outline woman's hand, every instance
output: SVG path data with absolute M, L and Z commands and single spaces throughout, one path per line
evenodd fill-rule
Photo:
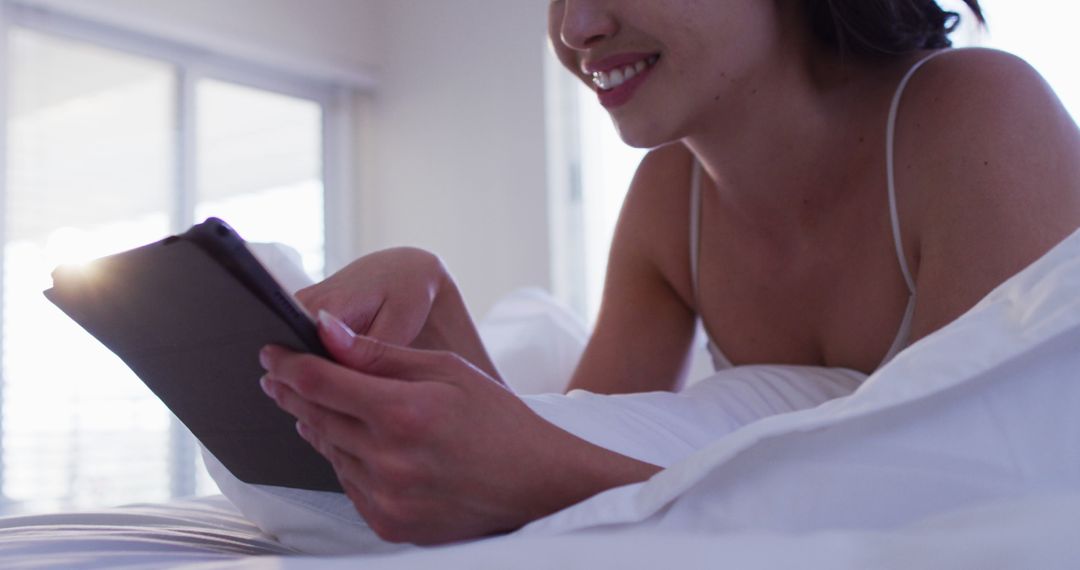
M 512 530 L 611 487 L 644 480 L 659 469 L 590 444 L 539 418 L 518 398 L 474 366 L 452 353 L 397 347 L 366 337 L 355 336 L 345 325 L 324 311 L 320 313 L 320 336 L 336 362 L 269 346 L 259 355 L 267 372 L 262 382 L 264 389 L 282 408 L 297 418 L 300 434 L 331 462 L 346 493 L 361 515 L 382 538 L 395 542 L 440 543 Z
M 416 248 L 394 248 L 370 254 L 356 260 L 324 281 L 296 292 L 296 299 L 314 313 L 324 310 L 340 318 L 354 331 L 392 344 L 408 346 L 417 338 L 427 321 L 433 305 L 440 292 L 451 280 L 439 259 L 431 253 Z
M 324 310 L 342 319 L 352 331 L 390 344 L 454 352 L 500 381 L 498 372 L 483 346 L 478 333 L 455 283 L 438 257 L 426 251 L 414 248 L 392 248 L 361 257 L 322 282 L 298 291 L 295 298 L 314 314 Z

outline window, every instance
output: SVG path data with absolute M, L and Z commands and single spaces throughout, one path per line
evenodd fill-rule
M 545 63 L 548 109 L 549 177 L 552 185 L 549 208 L 553 226 L 552 237 L 554 293 L 590 323 L 594 321 L 599 308 L 610 245 L 621 204 L 635 170 L 645 152 L 622 143 L 606 111 L 597 103 L 595 93 L 565 71 L 550 51 Z
M 315 102 L 214 80 L 202 80 L 196 85 L 198 138 L 196 220 L 216 216 L 226 220 L 249 241 L 275 241 L 289 244 L 300 252 L 307 272 L 313 276 L 322 276 L 324 266 L 321 107 Z
M 340 114 L 338 87 L 318 84 L 221 57 L 214 66 L 180 47 L 56 15 L 43 18 L 7 7 L 11 20 L 1 23 L 7 38 L 6 172 L 2 207 L 6 235 L 2 255 L 3 281 L 0 329 L 2 368 L 2 490 L 9 512 L 80 508 L 164 499 L 213 491 L 213 484 L 201 469 L 193 437 L 121 362 L 43 298 L 42 291 L 51 285 L 50 272 L 57 264 L 83 261 L 153 241 L 211 215 L 225 219 L 249 240 L 281 242 L 296 248 L 309 275 L 320 277 L 327 266 L 325 204 L 336 199 L 324 182 L 335 152 L 328 147 L 330 116 Z
M 637 166 L 647 152 L 626 145 L 622 142 L 605 109 L 597 103 L 595 93 L 579 83 L 576 92 L 581 110 L 581 122 L 579 130 L 581 141 L 581 187 L 586 190 L 581 194 L 582 210 L 585 219 L 584 232 L 585 246 L 583 250 L 584 260 L 585 314 L 592 323 L 599 309 L 610 246 L 621 205 Z

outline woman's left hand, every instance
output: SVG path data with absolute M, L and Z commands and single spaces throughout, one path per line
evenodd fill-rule
M 319 329 L 324 343 L 336 362 L 274 346 L 265 348 L 259 357 L 267 371 L 262 387 L 281 407 L 295 417 L 300 434 L 331 462 L 348 497 L 378 535 L 393 542 L 439 543 L 512 530 L 610 487 L 642 480 L 653 474 L 657 468 L 594 446 L 552 425 L 533 413 L 517 396 L 456 354 L 399 347 L 353 334 L 343 323 L 322 311 Z

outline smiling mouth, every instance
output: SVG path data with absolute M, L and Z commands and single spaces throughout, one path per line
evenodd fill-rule
M 604 91 L 613 90 L 634 77 L 655 65 L 659 59 L 660 55 L 653 55 L 642 59 L 634 63 L 611 70 L 601 72 L 599 71 L 592 73 L 592 79 L 593 83 L 599 90 Z

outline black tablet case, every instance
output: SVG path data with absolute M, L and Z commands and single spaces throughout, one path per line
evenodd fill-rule
M 329 463 L 295 433 L 295 420 L 263 393 L 258 382 L 263 373 L 257 354 L 265 344 L 276 344 L 308 352 L 299 335 L 270 307 L 197 242 L 174 237 L 96 261 L 86 271 L 59 269 L 53 274 L 54 286 L 45 292 L 46 297 L 120 357 L 233 475 L 247 483 L 341 492 L 341 487 Z

